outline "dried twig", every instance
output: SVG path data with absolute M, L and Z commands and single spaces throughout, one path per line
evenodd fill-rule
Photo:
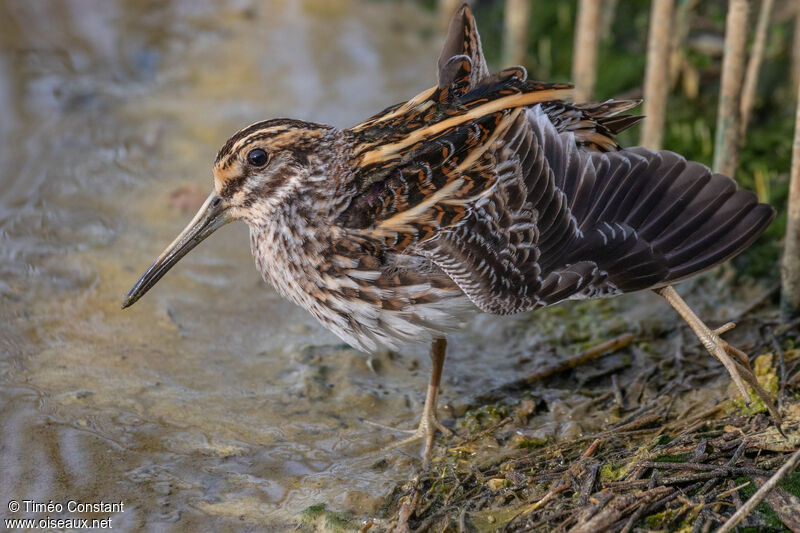
M 635 430 L 647 425 L 660 421 L 663 417 L 658 414 L 650 414 L 648 415 L 642 416 L 622 425 L 612 428 L 601 433 L 601 436 L 606 436 L 618 433 L 630 432 L 631 430 Z
M 592 347 L 571 358 L 565 360 L 557 364 L 546 368 L 523 379 L 523 384 L 527 385 L 558 373 L 578 366 L 607 353 L 613 352 L 630 344 L 634 340 L 634 335 L 630 333 L 626 333 Z
M 580 532 L 585 533 L 599 531 L 603 531 L 629 513 L 638 508 L 647 507 L 650 502 L 667 494 L 673 492 L 670 488 L 661 486 L 636 494 L 617 495 L 607 504 L 603 510 L 599 512 L 586 522 L 577 526 L 570 531 L 574 533 Z
M 672 469 L 684 470 L 721 471 L 738 475 L 761 476 L 769 475 L 769 472 L 760 469 L 744 467 L 739 467 L 724 465 L 718 465 L 701 463 L 685 462 L 669 462 L 647 461 L 642 461 L 636 464 L 641 466 L 653 468 Z
M 602 440 L 603 439 L 597 438 L 592 443 L 587 449 L 582 456 L 583 458 L 587 458 L 591 456 L 596 450 L 599 445 L 601 444 Z
M 615 351 L 624 347 L 631 343 L 635 336 L 629 332 L 592 347 L 584 351 L 577 355 L 545 368 L 530 375 L 524 378 L 507 383 L 477 397 L 474 401 L 480 403 L 494 398 L 502 391 L 517 389 L 586 363 L 602 355 Z
M 800 461 L 800 449 L 798 449 L 774 475 L 749 498 L 747 502 L 730 517 L 716 533 L 728 533 L 752 511 L 782 479 L 792 472 Z
M 783 523 L 788 528 L 794 533 L 800 533 L 800 498 L 780 487 L 775 487 L 765 498 L 766 503 L 776 512 Z M 755 477 L 754 480 L 757 486 L 761 486 L 768 481 L 766 478 Z

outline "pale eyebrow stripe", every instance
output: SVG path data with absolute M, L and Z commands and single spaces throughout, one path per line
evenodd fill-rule
M 223 148 L 227 153 L 218 155 L 217 162 L 223 168 L 227 168 L 236 154 L 243 148 L 248 145 L 259 140 L 292 130 L 285 125 L 253 130 L 253 132 L 239 139 L 226 150 Z

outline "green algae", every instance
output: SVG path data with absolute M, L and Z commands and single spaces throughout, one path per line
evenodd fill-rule
M 360 524 L 347 513 L 337 512 L 328 509 L 325 503 L 311 505 L 300 513 L 297 525 L 298 529 L 304 533 L 308 533 L 320 531 L 335 533 L 357 530 Z
M 505 403 L 500 402 L 482 406 L 468 410 L 458 422 L 458 426 L 464 429 L 471 434 L 479 433 L 480 431 L 493 426 L 497 424 L 508 416 L 509 408 Z
M 775 357 L 771 354 L 764 354 L 757 357 L 753 365 L 753 370 L 759 382 L 764 389 L 773 400 L 777 398 L 780 385 L 778 374 L 773 361 Z M 750 388 L 748 388 L 748 400 L 746 401 L 737 390 L 729 387 L 729 389 L 734 396 L 730 402 L 731 406 L 728 411 L 737 412 L 744 415 L 750 415 L 767 412 L 767 408 L 759 396 Z

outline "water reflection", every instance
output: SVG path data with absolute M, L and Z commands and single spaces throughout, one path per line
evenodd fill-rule
M 130 313 L 118 310 L 120 295 L 187 217 L 169 201 L 173 190 L 210 187 L 210 161 L 228 134 L 252 121 L 284 115 L 346 126 L 426 86 L 432 78 L 432 61 L 420 64 L 418 57 L 435 57 L 435 43 L 421 36 L 430 20 L 413 5 L 344 1 L 115 1 L 0 2 L 0 298 L 0 414 L 4 430 L 0 439 L 0 499 L 125 500 L 126 512 L 114 517 L 115 529 L 137 530 L 164 523 L 167 529 L 195 530 L 215 519 L 218 526 L 246 523 L 283 524 L 313 502 L 352 507 L 353 495 L 380 494 L 409 471 L 409 460 L 379 471 L 369 468 L 376 458 L 368 453 L 387 438 L 360 424 L 358 415 L 383 420 L 414 413 L 399 391 L 416 379 L 406 371 L 407 360 L 386 361 L 377 377 L 363 356 L 341 346 L 301 311 L 280 300 L 262 284 L 251 263 L 244 226 L 227 228 Z

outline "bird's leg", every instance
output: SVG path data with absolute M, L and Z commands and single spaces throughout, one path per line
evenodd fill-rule
M 433 435 L 438 428 L 444 435 L 450 435 L 453 433 L 441 424 L 437 416 L 438 397 L 441 379 L 446 352 L 446 339 L 441 338 L 433 341 L 431 347 L 430 353 L 432 368 L 424 406 L 423 413 L 418 432 L 422 430 L 429 439 L 430 444 L 426 444 L 426 450 L 430 447 L 433 441 Z
M 776 425 L 780 428 L 781 418 L 774 404 L 767 393 L 760 385 L 751 367 L 747 354 L 730 345 L 720 338 L 721 334 L 734 328 L 735 324 L 731 322 L 725 324 L 719 328 L 712 330 L 701 320 L 675 290 L 671 285 L 653 291 L 666 299 L 687 323 L 710 354 L 721 362 L 726 368 L 745 400 L 749 402 L 749 395 L 745 386 L 745 381 L 750 385 L 768 409 Z
M 439 389 L 446 352 L 446 340 L 442 338 L 433 341 L 431 347 L 430 354 L 432 366 L 431 374 L 422 415 L 418 428 L 410 437 L 389 445 L 387 449 L 395 448 L 406 444 L 424 439 L 425 443 L 424 454 L 424 463 L 426 467 L 430 462 L 435 434 L 437 429 L 446 435 L 451 435 L 452 431 L 442 425 L 437 416 L 437 409 Z

